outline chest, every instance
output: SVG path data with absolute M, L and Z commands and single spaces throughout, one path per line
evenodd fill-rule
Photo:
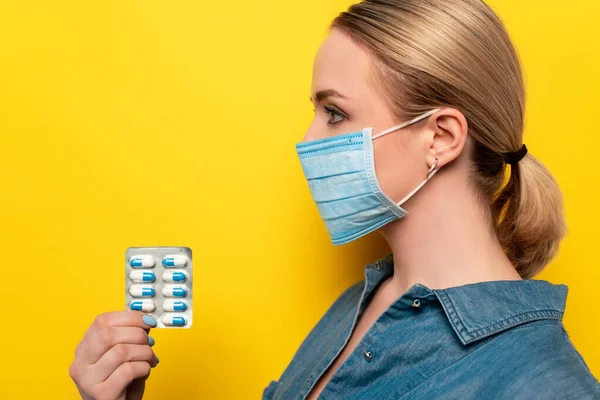
M 367 306 L 354 322 L 356 310 L 328 316 L 322 323 L 316 326 L 300 348 L 279 382 L 272 389 L 269 400 L 314 400 L 320 398 L 394 399 L 411 387 L 420 383 L 426 375 L 440 367 L 440 361 L 447 361 L 463 355 L 461 345 L 447 322 L 442 309 L 434 304 L 424 304 L 417 310 L 410 306 L 412 299 L 409 304 L 384 310 L 380 307 Z
M 357 322 L 352 332 L 348 341 L 339 354 L 321 376 L 314 386 L 306 399 L 309 400 L 316 400 L 331 379 L 335 373 L 349 356 L 354 353 L 365 335 L 385 310 L 388 305 L 375 299 L 367 307 Z M 365 350 L 363 355 L 367 361 L 372 354 Z

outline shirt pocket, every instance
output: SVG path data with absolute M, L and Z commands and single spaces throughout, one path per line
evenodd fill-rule
M 275 392 L 281 383 L 281 382 L 274 380 L 269 383 L 269 384 L 264 390 L 262 396 L 262 400 L 270 400 L 272 399 Z

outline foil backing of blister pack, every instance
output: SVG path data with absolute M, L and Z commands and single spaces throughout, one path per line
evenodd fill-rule
M 126 250 L 125 259 L 126 303 L 127 308 L 141 311 L 154 317 L 157 322 L 157 328 L 189 328 L 192 324 L 193 267 L 192 252 L 189 247 L 168 247 L 131 247 Z M 185 260 L 185 265 L 180 264 Z M 152 310 L 149 309 L 152 303 Z

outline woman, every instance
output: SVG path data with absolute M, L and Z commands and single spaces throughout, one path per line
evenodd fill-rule
M 570 341 L 562 323 L 567 287 L 531 279 L 554 257 L 565 231 L 561 194 L 549 172 L 529 153 L 522 141 L 525 97 L 522 73 L 516 52 L 500 20 L 481 0 L 368 0 L 351 7 L 333 21 L 331 31 L 315 57 L 312 93 L 316 116 L 297 151 L 312 194 L 334 244 L 344 244 L 376 230 L 382 233 L 394 253 L 365 267 L 365 279 L 343 292 L 307 337 L 280 378 L 264 388 L 263 399 L 525 399 L 537 398 L 584 399 L 600 398 L 600 386 Z M 84 399 L 141 398 L 149 369 L 157 364 L 146 332 L 156 321 L 135 311 L 101 314 L 78 346 L 71 373 Z

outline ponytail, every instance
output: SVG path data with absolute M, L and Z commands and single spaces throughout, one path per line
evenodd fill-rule
M 567 232 L 563 209 L 562 194 L 556 182 L 548 170 L 535 158 L 528 153 L 519 163 L 510 166 L 510 177 L 507 183 L 492 203 L 492 216 L 495 223 L 497 235 L 507 255 L 522 278 L 527 279 L 537 274 L 556 254 L 561 240 Z

